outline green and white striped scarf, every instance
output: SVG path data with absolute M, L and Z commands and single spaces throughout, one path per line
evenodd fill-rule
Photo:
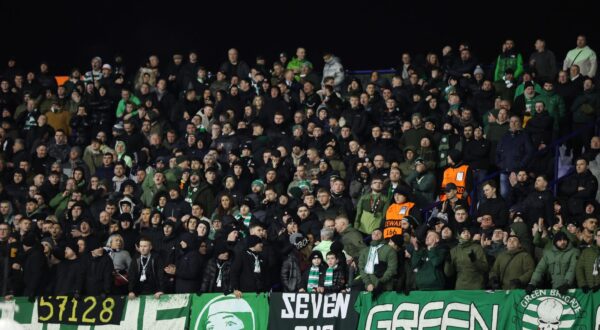
M 319 266 L 316 266 L 312 265 L 309 271 L 308 283 L 307 288 L 307 292 L 312 292 L 318 287 L 319 279 Z
M 252 216 L 251 212 L 250 214 L 249 212 L 247 216 L 242 216 L 239 212 L 237 215 L 237 220 L 242 219 L 244 224 L 247 228 L 249 228 L 250 223 Z
M 326 271 L 324 285 L 325 287 L 329 287 L 333 285 L 333 273 L 334 271 L 337 267 L 337 265 L 332 266 L 334 267 L 328 267 Z

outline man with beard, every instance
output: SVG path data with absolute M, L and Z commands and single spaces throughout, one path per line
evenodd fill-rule
M 575 267 L 580 251 L 571 245 L 567 236 L 564 232 L 557 232 L 553 238 L 553 245 L 551 249 L 546 249 L 542 258 L 538 264 L 526 289 L 527 294 L 529 294 L 542 283 L 544 277 L 547 276 L 551 279 L 551 289 L 557 289 L 562 294 L 566 294 L 567 290 L 571 288 L 575 285 Z
M 514 49 L 515 43 L 513 39 L 507 39 L 502 46 L 502 52 L 497 58 L 495 67 L 494 80 L 497 81 L 502 79 L 502 74 L 509 68 L 514 70 L 514 76 L 517 80 L 520 77 L 524 70 L 523 65 L 523 59 L 521 54 Z
M 522 248 L 519 237 L 515 235 L 509 235 L 506 246 L 507 250 L 498 255 L 490 271 L 489 280 L 491 288 L 495 290 L 500 289 L 505 290 L 520 289 L 524 287 L 525 283 L 529 282 L 535 268 L 535 262 L 531 255 Z
M 383 186 L 383 178 L 376 176 L 371 179 L 371 191 L 361 196 L 357 204 L 357 209 L 354 227 L 356 228 L 364 234 L 368 235 L 376 228 L 380 228 L 383 220 L 385 206 L 388 202 L 387 196 L 382 192 Z

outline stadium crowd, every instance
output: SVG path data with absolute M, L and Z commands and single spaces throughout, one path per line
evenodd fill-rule
M 510 40 L 505 40 L 492 67 L 478 60 L 472 46 L 465 42 L 415 59 L 405 52 L 395 74 L 387 77 L 374 71 L 366 81 L 347 75 L 340 59 L 330 52 L 322 53 L 323 69 L 316 69 L 313 55 L 300 46 L 292 58 L 283 52 L 271 65 L 261 55 L 249 64 L 230 48 L 222 65 L 214 72 L 203 66 L 199 52 L 174 53 L 167 63 L 152 54 L 141 67 L 130 70 L 119 55 L 109 62 L 94 56 L 89 69 L 73 68 L 67 81 L 58 86 L 47 62 L 32 70 L 23 70 L 13 57 L 1 73 L 0 94 L 0 279 L 3 296 L 75 295 L 125 295 L 215 292 L 235 293 L 273 291 L 298 292 L 387 291 L 478 289 L 554 288 L 563 292 L 576 286 L 587 292 L 600 289 L 600 242 L 598 192 L 600 137 L 595 135 L 600 111 L 596 55 L 580 34 L 573 49 L 560 59 L 538 38 L 528 57 Z M 569 157 L 556 158 L 556 148 L 562 144 Z M 558 178 L 556 164 L 573 170 Z M 565 143 L 554 141 L 568 135 Z

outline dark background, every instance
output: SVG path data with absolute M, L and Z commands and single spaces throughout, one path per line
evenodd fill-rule
M 157 2 L 143 1 L 30 1 L 0 0 L 0 19 L 1 33 L 0 70 L 4 68 L 8 56 L 15 56 L 21 68 L 38 70 L 39 61 L 49 61 L 51 72 L 64 75 L 73 67 L 88 68 L 91 57 L 98 55 L 111 64 L 115 53 L 122 53 L 130 72 L 139 66 L 149 54 L 156 53 L 161 57 L 161 65 L 165 65 L 174 51 L 186 52 L 192 49 L 198 50 L 200 63 L 212 70 L 225 59 L 227 48 L 236 47 L 245 61 L 252 64 L 257 53 L 266 56 L 269 66 L 283 50 L 291 57 L 299 44 L 307 48 L 309 59 L 319 68 L 322 64 L 321 55 L 323 50 L 330 49 L 339 56 L 347 69 L 382 69 L 397 66 L 402 51 L 420 55 L 432 50 L 439 53 L 445 44 L 455 47 L 463 39 L 470 43 L 476 57 L 485 64 L 493 62 L 500 49 L 504 38 L 513 37 L 526 60 L 533 49 L 533 44 L 537 36 L 545 37 L 549 49 L 554 51 L 559 61 L 563 61 L 566 51 L 574 47 L 577 33 L 588 34 L 588 44 L 598 51 L 598 23 L 584 17 L 593 17 L 590 6 L 573 1 L 544 2 L 522 1 L 469 2 L 460 4 L 456 1 L 371 1 L 343 2 L 282 0 L 278 2 L 251 1 L 237 2 L 224 0 L 202 1 L 181 1 L 177 0 Z

